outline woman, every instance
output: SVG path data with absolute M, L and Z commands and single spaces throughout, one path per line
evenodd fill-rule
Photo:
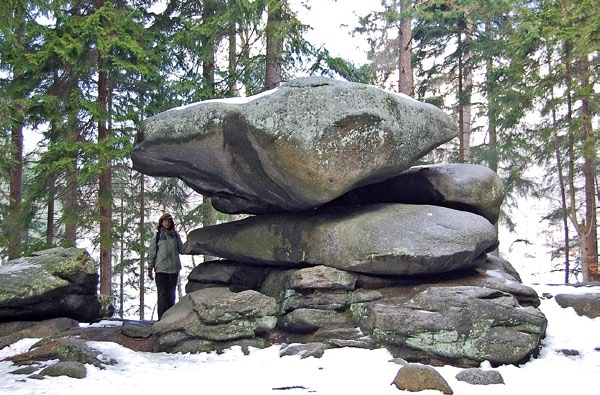
M 148 263 L 149 261 L 148 274 L 149 278 L 153 280 L 153 270 L 156 276 L 156 281 L 158 296 L 158 319 L 160 320 L 165 311 L 172 307 L 175 303 L 176 290 L 181 263 L 179 256 L 183 251 L 183 244 L 179 235 L 176 231 L 173 217 L 169 214 L 165 212 L 158 220 L 157 232 L 152 238 L 148 252 Z

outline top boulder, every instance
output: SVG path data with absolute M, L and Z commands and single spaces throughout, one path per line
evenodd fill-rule
M 407 169 L 429 151 L 455 137 L 456 129 L 451 117 L 436 107 L 373 86 L 318 77 L 309 77 L 292 80 L 271 91 L 244 99 L 211 100 L 163 112 L 147 120 L 132 154 L 134 168 L 147 175 L 177 177 L 201 194 L 211 197 L 216 209 L 223 212 L 257 214 L 280 211 L 300 211 L 318 207 L 355 188 L 389 179 Z

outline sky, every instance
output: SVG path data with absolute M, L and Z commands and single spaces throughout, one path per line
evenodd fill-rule
M 300 22 L 313 27 L 306 35 L 306 39 L 314 45 L 327 47 L 331 55 L 350 60 L 357 65 L 368 63 L 367 57 L 368 45 L 364 36 L 352 37 L 352 32 L 358 25 L 358 19 L 373 11 L 381 8 L 381 0 L 322 0 L 316 1 L 296 0 L 290 0 L 290 6 L 297 12 Z M 303 5 L 307 3 L 311 5 L 309 10 Z

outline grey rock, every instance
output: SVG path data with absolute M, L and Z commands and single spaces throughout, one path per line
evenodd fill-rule
M 594 318 L 600 317 L 600 293 L 597 292 L 593 293 L 571 294 L 558 294 L 554 297 L 556 301 L 561 307 L 565 308 L 572 307 L 578 315 Z
M 60 361 L 42 370 L 39 374 L 41 376 L 52 376 L 50 377 L 67 376 L 73 378 L 82 379 L 86 377 L 86 370 L 85 366 L 81 363 L 73 361 Z
M 276 301 L 272 298 L 251 290 L 234 293 L 226 288 L 208 288 L 187 294 L 172 308 L 167 311 L 161 320 L 154 324 L 153 331 L 158 336 L 161 350 L 174 352 L 185 349 L 200 352 L 212 345 L 229 342 L 237 339 L 250 338 L 274 328 L 277 322 L 276 314 Z
M 299 308 L 281 316 L 278 321 L 278 326 L 292 333 L 308 333 L 313 332 L 322 327 L 335 326 L 353 326 L 356 324 L 349 315 L 342 313 L 330 310 L 303 308 Z
M 328 204 L 332 206 L 341 205 L 358 205 L 384 203 L 426 204 L 434 205 L 472 212 L 482 216 L 492 223 L 496 223 L 498 219 L 501 205 L 504 198 L 504 187 L 501 179 L 495 172 L 484 166 L 473 164 L 440 164 L 438 165 L 415 166 L 397 176 L 376 184 L 367 185 L 350 191 Z
M 153 322 L 133 321 L 125 321 L 121 327 L 121 331 L 123 335 L 133 338 L 149 338 L 153 333 Z
M 475 368 L 470 368 L 472 369 L 467 369 L 460 372 L 456 375 L 456 379 L 460 381 L 466 382 L 473 385 L 483 385 L 500 384 L 504 384 L 504 380 L 502 376 L 498 371 L 490 370 L 486 370 Z
M 101 352 L 89 346 L 86 340 L 66 337 L 67 338 L 59 338 L 55 340 L 48 340 L 53 347 L 57 352 L 61 361 L 71 361 L 83 364 L 90 364 L 100 368 L 104 367 L 104 365 L 111 365 L 117 363 L 113 360 L 107 359 Z M 41 346 L 47 341 L 42 339 L 41 343 L 35 344 Z
M 437 390 L 449 395 L 453 394 L 453 391 L 446 380 L 431 366 L 422 365 L 410 363 L 400 368 L 393 382 L 398 389 L 403 390 L 407 390 L 413 392 L 417 392 L 425 390 Z
M 0 323 L 0 349 L 1 349 L 22 339 L 27 338 L 42 338 L 52 336 L 76 327 L 78 326 L 78 322 L 72 319 L 63 317 L 61 318 L 55 318 L 38 322 L 28 322 L 16 321 L 8 323 Z
M 561 354 L 566 356 L 577 357 L 581 355 L 580 351 L 572 349 L 561 349 L 556 351 L 557 354 Z
M 194 309 L 200 319 L 208 324 L 216 324 L 229 322 L 236 319 L 239 319 L 270 316 L 274 314 L 276 310 L 276 302 L 271 298 L 251 290 L 235 293 L 223 288 L 214 288 L 195 292 L 189 295 L 194 304 Z
M 212 197 L 214 208 L 227 213 L 262 213 L 276 211 L 301 211 L 320 206 L 357 187 L 385 180 L 407 169 L 426 153 L 456 136 L 457 130 L 452 118 L 436 107 L 371 86 L 319 77 L 308 77 L 293 80 L 283 84 L 276 90 L 251 98 L 243 104 L 219 101 L 209 101 L 162 113 L 148 119 L 136 142 L 132 155 L 134 169 L 149 175 L 178 177 L 199 193 Z
M 290 290 L 283 294 L 281 299 L 279 302 L 280 306 L 279 313 L 286 313 L 295 309 L 304 308 L 328 310 L 343 310 L 350 306 L 351 300 L 351 293 L 344 291 L 337 291 L 323 292 L 319 291 L 308 293 L 300 293 L 296 291 Z
M 297 308 L 326 308 L 336 310 L 349 306 L 352 295 L 349 291 L 353 290 L 357 276 L 348 272 L 324 266 L 318 266 L 284 271 L 273 271 L 267 275 L 261 287 L 262 293 L 276 298 L 280 304 L 280 312 L 285 312 Z
M 324 343 L 332 347 L 349 347 L 369 349 L 375 348 L 375 345 L 369 336 L 365 335 L 359 327 L 345 327 L 330 327 L 320 328 L 314 332 L 313 337 L 315 341 Z
M 523 282 L 519 274 L 509 261 L 498 256 L 493 255 L 489 254 L 487 258 L 486 264 L 480 268 L 487 270 L 490 275 L 497 275 L 495 276 L 518 282 Z
M 242 262 L 293 267 L 315 265 L 322 265 L 347 271 L 371 274 L 397 275 L 430 274 L 477 266 L 485 262 L 485 251 L 491 251 L 498 245 L 495 227 L 482 217 L 471 213 L 436 206 L 420 205 L 382 204 L 358 207 L 335 207 L 300 213 L 267 214 L 228 223 L 196 229 L 189 234 L 185 249 L 187 254 L 208 254 Z
M 10 374 L 21 375 L 30 375 L 36 372 L 41 369 L 40 365 L 34 364 L 26 366 L 14 370 L 9 372 Z
M 280 357 L 288 356 L 292 356 L 299 355 L 303 359 L 310 357 L 318 358 L 322 357 L 325 351 L 331 347 L 323 343 L 317 342 L 310 342 L 308 343 L 299 343 L 282 346 L 279 353 Z
M 162 351 L 167 351 L 171 353 L 178 353 L 187 354 L 189 353 L 216 352 L 220 353 L 232 347 L 241 347 L 243 353 L 247 355 L 252 347 L 261 349 L 269 347 L 270 343 L 266 340 L 262 338 L 241 338 L 225 341 L 217 341 L 202 339 L 196 339 L 188 338 L 176 344 L 172 348 Z
M 547 323 L 545 316 L 535 307 L 521 307 L 512 295 L 488 288 L 471 286 L 443 287 L 436 287 L 424 285 L 413 289 L 407 296 L 386 298 L 363 304 L 356 304 L 352 306 L 353 315 L 365 333 L 370 334 L 375 342 L 386 345 L 397 356 L 410 360 L 433 362 L 444 361 L 451 364 L 476 366 L 484 361 L 490 361 L 493 365 L 522 363 L 537 351 L 540 340 L 544 335 Z
M 464 367 L 477 366 L 486 359 L 497 363 L 521 363 L 536 352 L 546 324 L 545 316 L 537 309 L 539 298 L 533 289 L 520 283 L 512 265 L 504 260 L 490 257 L 484 264 L 475 268 L 431 275 L 389 276 L 368 275 L 373 289 L 360 288 L 366 281 L 356 281 L 354 290 L 313 288 L 322 282 L 293 282 L 292 278 L 306 278 L 310 276 L 295 276 L 300 272 L 316 267 L 283 270 L 275 266 L 266 276 L 260 292 L 277 300 L 278 327 L 258 335 L 271 340 L 277 338 L 276 343 L 321 343 L 331 347 L 387 348 L 396 356 L 412 361 L 435 364 L 446 363 Z M 187 335 L 173 332 L 163 336 L 163 343 L 171 342 L 174 347 L 183 347 Z M 239 263 L 249 270 L 254 266 L 250 263 Z M 332 288 L 339 288 L 339 282 L 329 282 Z M 338 272 L 329 278 L 341 278 Z M 358 280 L 368 276 L 358 275 Z
M 215 260 L 202 263 L 198 265 L 192 270 L 188 276 L 188 282 L 185 288 L 187 293 L 210 287 L 227 287 L 233 292 L 240 292 L 246 290 L 259 290 L 267 274 L 272 268 L 248 265 L 226 260 Z
M 291 275 L 289 287 L 296 290 L 310 289 L 313 290 L 319 289 L 334 290 L 354 290 L 357 276 L 352 273 L 321 265 L 314 267 L 304 268 L 297 270 Z
M 70 248 L 54 248 L 37 252 L 30 256 L 8 261 L 0 267 L 0 322 L 24 320 L 39 321 L 52 318 L 67 317 L 83 322 L 93 322 L 101 316 L 101 305 L 97 294 L 98 276 L 95 262 L 84 249 Z

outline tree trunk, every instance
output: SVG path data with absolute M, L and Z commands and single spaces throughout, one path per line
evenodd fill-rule
M 124 310 L 125 278 L 124 274 L 125 268 L 125 236 L 123 231 L 125 223 L 124 217 L 124 213 L 125 209 L 124 204 L 125 197 L 123 188 L 121 188 L 120 205 L 120 221 L 119 225 L 121 230 L 120 239 L 120 254 L 119 287 L 119 317 L 122 318 L 124 317 Z
M 495 85 L 492 81 L 491 72 L 493 68 L 493 62 L 490 57 L 486 62 L 486 87 L 488 102 L 487 109 L 488 127 L 489 145 L 488 149 L 489 153 L 488 165 L 490 169 L 497 173 L 498 171 L 498 148 L 497 139 L 498 135 L 497 130 L 497 112 L 495 96 Z M 499 256 L 499 249 L 497 248 L 491 252 L 494 256 Z M 499 231 L 499 224 L 497 221 L 494 225 L 497 235 Z
M 229 29 L 229 35 L 228 39 L 229 43 L 228 54 L 228 65 L 227 94 L 229 97 L 233 97 L 237 96 L 237 91 L 236 87 L 237 79 L 237 74 L 236 70 L 237 66 L 237 21 L 234 17 L 230 22 Z M 231 10 L 232 6 L 233 0 L 229 0 L 229 6 Z
M 8 222 L 8 237 L 9 241 L 8 250 L 8 259 L 15 259 L 21 256 L 22 250 L 22 227 L 21 223 L 22 197 L 23 152 L 23 128 L 21 124 L 17 124 L 12 130 L 11 135 L 12 159 L 14 164 L 11 169 L 10 176 L 9 209 Z M 18 108 L 16 113 L 20 113 L 22 110 Z
M 569 285 L 570 270 L 570 242 L 568 220 L 569 212 L 567 202 L 567 194 L 566 190 L 567 186 L 563 172 L 563 163 L 560 146 L 560 139 L 558 135 L 559 124 L 557 120 L 557 116 L 556 109 L 552 108 L 552 124 L 553 130 L 552 134 L 555 152 L 556 167 L 559 182 L 562 222 L 563 226 L 564 238 L 565 272 L 564 283 Z M 548 60 L 552 59 L 552 51 L 548 47 Z M 552 71 L 552 64 L 549 60 L 548 68 Z M 552 99 L 554 102 L 554 96 L 552 93 Z
M 140 273 L 139 296 L 139 309 L 140 313 L 139 316 L 142 321 L 145 319 L 145 278 L 146 274 L 145 255 L 145 178 L 143 174 L 141 174 L 140 183 L 140 192 L 139 196 L 140 206 L 140 211 L 139 215 L 140 221 L 139 227 L 140 243 L 140 260 L 139 269 Z
M 399 92 L 412 97 L 414 94 L 414 85 L 412 67 L 412 31 L 411 26 L 412 18 L 406 13 L 410 11 L 412 0 L 403 0 L 400 2 L 401 10 L 400 8 L 401 16 L 399 31 L 398 66 L 399 77 L 398 88 Z
M 585 233 L 581 243 L 585 245 L 586 255 L 583 256 L 583 263 L 582 268 L 584 281 L 589 282 L 595 282 L 600 280 L 598 273 L 598 261 L 597 230 L 595 182 L 595 163 L 597 154 L 596 140 L 592 126 L 592 119 L 588 96 L 585 92 L 589 90 L 589 76 L 587 56 L 579 56 L 579 67 L 580 89 L 584 96 L 581 99 L 581 108 L 580 112 L 581 122 L 581 133 L 583 140 L 583 165 L 585 208 Z
M 64 194 L 64 199 L 62 217 L 62 221 L 65 227 L 63 239 L 61 245 L 64 247 L 72 247 L 76 246 L 77 232 L 78 182 L 77 183 L 78 173 L 77 156 L 72 158 L 72 165 L 66 176 L 66 184 Z M 79 139 L 79 134 L 77 118 L 77 107 L 73 100 L 69 99 L 69 111 L 67 121 L 67 141 L 71 144 L 76 144 Z
M 203 90 L 202 97 L 204 99 L 210 99 L 214 98 L 215 92 L 215 41 L 214 36 L 208 33 L 201 36 L 202 50 L 201 56 L 202 64 Z M 204 2 L 204 6 L 202 10 L 202 16 L 204 23 L 206 23 L 215 17 L 215 7 L 214 0 L 208 0 Z
M 557 166 L 557 172 L 559 180 L 561 203 L 561 208 L 564 236 L 565 271 L 565 284 L 569 284 L 570 266 L 570 248 L 569 239 L 568 216 L 568 211 L 566 197 L 566 186 L 562 169 L 563 168 L 559 145 L 559 139 L 556 132 L 557 126 L 555 126 L 553 136 Z M 553 116 L 555 119 L 555 112 L 553 109 Z M 556 125 L 556 120 L 554 120 L 554 125 Z
M 54 243 L 54 235 L 55 229 L 54 225 L 55 221 L 55 210 L 56 188 L 56 176 L 52 175 L 54 176 L 49 177 L 48 182 L 47 205 L 47 214 L 46 237 L 46 241 L 45 243 L 48 248 L 52 247 Z
M 22 105 L 17 104 L 15 107 L 15 119 L 11 126 L 11 149 L 12 153 L 11 157 L 13 164 L 11 167 L 10 176 L 8 226 L 8 259 L 15 259 L 21 256 L 22 252 L 22 243 L 23 235 L 21 221 L 23 190 L 23 123 L 24 109 Z M 14 11 L 14 18 L 19 24 L 15 33 L 17 41 L 20 45 L 24 45 L 24 26 L 25 10 L 19 2 Z M 22 77 L 18 67 L 14 67 L 13 77 L 15 81 Z
M 283 44 L 284 38 L 282 28 L 282 22 L 283 14 L 282 7 L 283 5 L 281 0 L 270 0 L 268 3 L 268 14 L 266 32 L 266 41 L 267 39 L 266 49 L 265 90 L 273 89 L 281 83 L 281 58 L 283 50 Z
M 466 51 L 463 55 L 463 48 L 458 48 L 461 52 L 459 60 L 459 87 L 458 91 L 459 109 L 459 146 L 460 144 L 459 159 L 459 163 L 470 163 L 471 157 L 470 149 L 471 129 L 471 96 L 473 84 L 473 77 L 471 61 L 472 55 L 472 51 Z M 467 29 L 465 33 L 466 40 L 471 41 L 474 33 L 474 28 L 472 24 L 467 21 Z M 463 46 L 462 34 L 459 34 L 459 46 Z
M 110 158 L 101 150 L 99 161 L 103 169 L 100 174 L 99 181 L 98 201 L 100 222 L 100 294 L 110 296 L 112 285 L 112 233 L 112 172 Z M 110 131 L 107 125 L 108 104 L 109 90 L 108 76 L 104 68 L 105 64 L 104 52 L 98 50 L 97 64 L 98 68 L 98 95 L 96 103 L 97 107 L 98 143 L 100 146 L 110 138 Z M 96 9 L 102 8 L 104 0 L 96 0 Z

